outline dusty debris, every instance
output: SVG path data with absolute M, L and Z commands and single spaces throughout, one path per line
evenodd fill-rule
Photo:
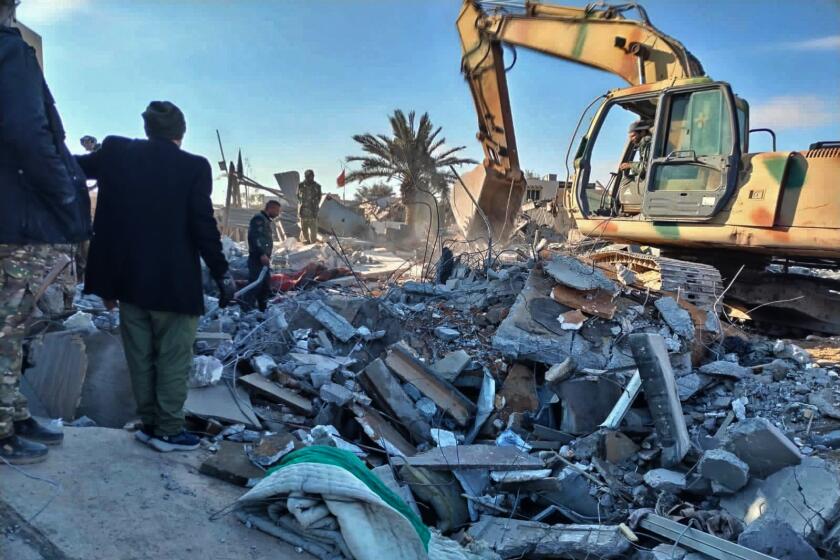
M 667 558 L 673 553 L 684 559 L 739 557 L 725 554 L 770 554 L 822 552 L 840 543 L 832 530 L 840 513 L 840 484 L 828 457 L 840 445 L 836 366 L 813 363 L 800 345 L 730 328 L 708 329 L 708 315 L 679 297 L 645 289 L 630 275 L 596 263 L 549 249 L 510 251 L 489 259 L 450 246 L 445 280 L 433 264 L 413 269 L 410 281 L 360 275 L 386 259 L 366 241 L 340 238 L 342 250 L 290 244 L 275 259 L 297 266 L 275 281 L 276 294 L 265 312 L 237 307 L 219 310 L 209 298 L 196 347 L 201 362 L 224 365 L 214 386 L 192 389 L 185 409 L 212 455 L 202 471 L 242 485 L 285 478 L 264 475 L 301 451 L 342 450 L 360 459 L 362 479 L 370 473 L 423 525 L 443 533 L 428 541 L 481 551 L 480 558 Z M 249 499 L 239 513 L 243 521 L 312 553 L 348 558 L 349 545 L 331 513 L 321 518 L 328 496 L 303 500 L 281 493 L 270 510 Z M 103 308 L 84 302 L 98 329 L 116 324 Z M 353 266 L 337 283 L 320 276 L 326 269 Z M 649 509 L 656 510 L 637 524 L 630 521 Z M 776 541 L 765 536 L 778 522 Z M 778 515 L 772 523 L 756 511 Z

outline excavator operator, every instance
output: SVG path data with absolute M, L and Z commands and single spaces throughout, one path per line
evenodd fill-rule
M 630 157 L 631 161 L 635 153 L 639 160 L 620 163 L 619 170 L 623 173 L 619 189 L 619 199 L 622 209 L 625 213 L 637 213 L 641 210 L 642 194 L 642 187 L 650 155 L 651 139 L 651 129 L 652 125 L 649 121 L 637 120 L 629 127 L 629 141 L 633 147 Z

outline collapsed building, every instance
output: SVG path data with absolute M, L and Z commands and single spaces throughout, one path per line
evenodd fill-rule
M 795 341 L 767 337 L 725 319 L 716 300 L 689 302 L 679 290 L 656 288 L 631 266 L 600 263 L 591 244 L 513 244 L 495 253 L 450 240 L 434 258 L 407 252 L 400 256 L 355 238 L 328 236 L 324 244 L 304 246 L 288 239 L 274 255 L 273 298 L 264 314 L 243 305 L 219 309 L 208 289 L 206 314 L 201 319 L 186 409 L 191 427 L 204 436 L 202 473 L 244 487 L 233 513 L 248 527 L 266 532 L 317 558 L 369 558 L 389 552 L 401 557 L 462 558 L 832 558 L 840 545 L 840 481 L 835 450 L 840 444 L 840 399 L 835 388 L 840 364 L 835 340 L 816 337 Z M 99 398 L 105 383 L 118 384 L 119 341 L 108 335 L 120 318 L 91 296 L 79 296 L 63 329 L 41 335 L 34 345 L 24 387 L 41 415 L 64 418 L 72 424 L 135 428 L 128 386 Z M 58 360 L 74 371 L 59 394 L 43 379 Z M 245 265 L 241 245 L 224 241 L 234 274 Z M 248 290 L 245 270 L 239 271 L 241 300 Z

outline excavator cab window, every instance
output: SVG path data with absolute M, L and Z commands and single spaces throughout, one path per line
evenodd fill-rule
M 630 139 L 629 128 L 638 121 L 653 123 L 659 98 L 654 96 L 626 101 L 609 103 L 603 107 L 596 118 L 597 124 L 592 133 L 593 139 L 582 145 L 583 151 L 576 156 L 582 175 L 581 185 L 587 213 L 602 216 L 636 215 L 640 212 L 645 189 L 646 171 L 649 161 L 650 149 L 642 149 Z
M 662 124 L 655 136 L 654 144 L 656 148 L 650 165 L 649 176 L 643 207 L 644 216 L 655 219 L 677 219 L 691 221 L 703 221 L 712 218 L 720 209 L 734 190 L 738 160 L 742 143 L 732 94 L 727 85 L 718 85 L 712 88 L 667 92 L 664 97 L 663 110 L 658 118 Z

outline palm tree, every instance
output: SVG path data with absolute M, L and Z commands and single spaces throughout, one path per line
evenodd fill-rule
M 381 182 L 370 185 L 360 186 L 354 194 L 354 199 L 358 202 L 362 202 L 380 199 L 390 197 L 394 195 L 394 191 L 391 186 Z
M 406 220 L 412 230 L 417 222 L 417 211 L 425 206 L 420 199 L 442 194 L 453 179 L 449 166 L 453 165 L 476 164 L 474 160 L 456 156 L 465 146 L 451 147 L 445 146 L 445 138 L 440 137 L 441 127 L 434 127 L 428 113 L 424 113 L 416 124 L 414 110 L 407 115 L 401 110 L 396 110 L 389 118 L 392 135 L 367 133 L 353 136 L 365 155 L 347 157 L 347 162 L 359 162 L 360 168 L 349 173 L 346 180 L 359 182 L 373 178 L 396 180 L 400 186 L 400 193 L 406 208 Z M 424 198 L 419 193 L 426 193 Z

